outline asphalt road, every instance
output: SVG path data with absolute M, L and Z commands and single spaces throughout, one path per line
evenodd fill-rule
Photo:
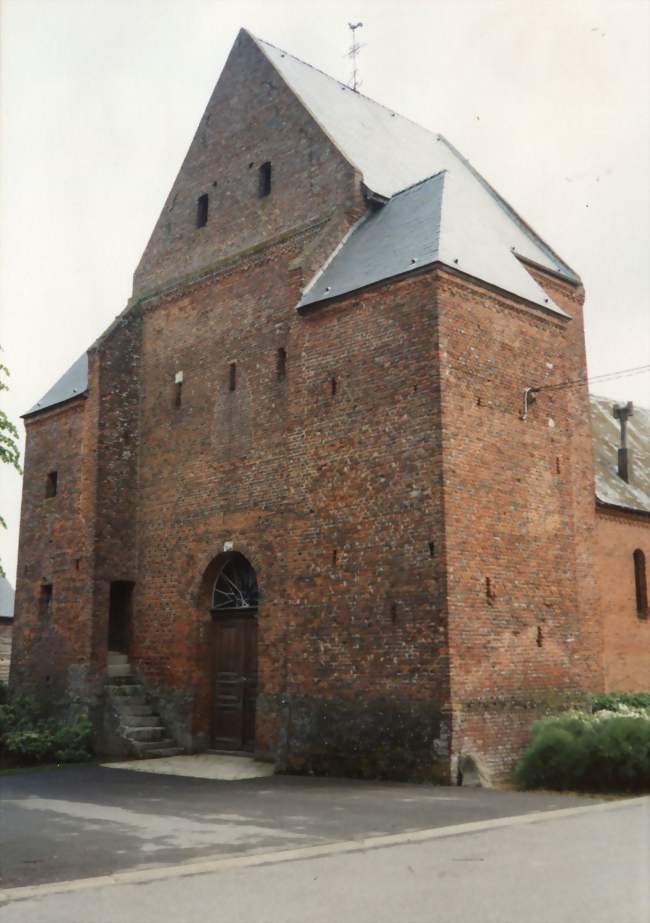
M 606 803 L 570 797 L 449 788 L 280 777 L 242 782 L 214 782 L 89 767 L 0 777 L 0 858 L 4 878 L 0 887 L 1 923 L 181 923 L 199 920 L 222 923 L 472 923 L 648 923 L 650 919 L 650 798 Z
M 172 864 L 202 858 L 299 847 L 468 822 L 581 805 L 591 801 L 567 796 L 497 792 L 474 788 L 440 787 L 282 776 L 235 782 L 221 782 L 87 766 L 0 776 L 0 888 L 109 874 L 121 870 Z

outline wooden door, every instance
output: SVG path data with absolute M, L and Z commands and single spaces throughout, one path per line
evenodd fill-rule
M 255 739 L 255 707 L 257 691 L 257 620 L 253 617 L 231 617 L 221 616 L 214 621 L 213 665 L 214 685 L 213 708 L 213 745 L 216 749 L 253 751 Z

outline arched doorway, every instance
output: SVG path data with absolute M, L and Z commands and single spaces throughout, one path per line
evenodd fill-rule
M 239 552 L 231 552 L 221 560 L 211 591 L 212 642 L 211 646 L 212 682 L 212 746 L 219 750 L 253 751 L 255 743 L 255 710 L 257 691 L 257 620 L 258 590 L 255 572 L 249 561 Z

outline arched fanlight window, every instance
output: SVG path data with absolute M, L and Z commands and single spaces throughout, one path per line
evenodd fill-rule
M 228 557 L 214 583 L 212 597 L 212 610 L 229 610 L 256 609 L 258 605 L 258 590 L 257 581 L 254 569 L 246 558 L 237 551 Z

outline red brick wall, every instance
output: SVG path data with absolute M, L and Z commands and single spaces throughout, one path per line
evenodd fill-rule
M 321 220 L 360 202 L 360 175 L 349 165 L 288 88 L 248 34 L 240 33 L 205 111 L 184 162 L 134 276 L 134 297 L 154 291 L 184 277 L 194 276 L 214 264 L 278 236 Z M 272 194 L 264 199 L 258 197 L 258 169 L 267 160 L 272 163 Z M 209 196 L 208 224 L 202 228 L 196 228 L 197 198 L 206 192 Z
M 134 657 L 178 733 L 198 746 L 209 734 L 208 599 L 200 577 L 227 540 L 256 567 L 260 588 L 258 749 L 271 754 L 283 748 L 287 765 L 356 772 L 393 771 L 396 756 L 430 775 L 443 734 L 439 714 L 448 700 L 446 636 L 444 623 L 437 409 L 439 402 L 431 279 L 422 276 L 300 318 L 296 313 L 297 279 L 286 269 L 304 248 L 314 252 L 315 239 L 307 236 L 280 245 L 184 295 L 153 305 L 145 312 L 139 526 L 139 574 Z M 277 348 L 287 349 L 287 380 L 276 380 Z M 175 372 L 183 371 L 182 408 L 172 406 Z M 237 362 L 237 389 L 229 392 L 228 368 Z
M 72 694 L 87 701 L 91 684 L 90 669 L 92 630 L 93 519 L 93 472 L 96 431 L 93 425 L 93 409 L 83 398 L 40 414 L 27 421 L 27 428 L 11 675 L 11 686 L 18 691 L 36 693 L 53 709 L 65 706 Z M 51 611 L 46 616 L 39 611 L 39 595 L 43 583 L 53 584 Z M 57 495 L 49 500 L 45 496 L 46 477 L 51 470 L 58 473 Z
M 593 481 L 587 388 L 541 392 L 524 423 L 520 418 L 524 388 L 581 378 L 585 371 L 580 295 L 538 277 L 574 318 L 570 321 L 557 320 L 441 272 L 437 291 L 442 385 L 442 441 L 451 685 L 454 713 L 454 754 L 471 753 L 488 776 L 498 776 L 508 769 L 526 737 L 531 719 L 566 696 L 568 700 L 601 685 L 600 640 L 592 566 L 590 534 L 594 524 Z
M 604 662 L 606 691 L 650 692 L 650 618 L 640 619 L 637 611 L 633 554 L 637 548 L 645 552 L 646 568 L 650 568 L 650 521 L 641 517 L 613 511 L 599 510 L 596 519 L 596 570 L 600 595 L 600 605 L 604 622 Z M 646 578 L 650 585 L 650 572 Z

